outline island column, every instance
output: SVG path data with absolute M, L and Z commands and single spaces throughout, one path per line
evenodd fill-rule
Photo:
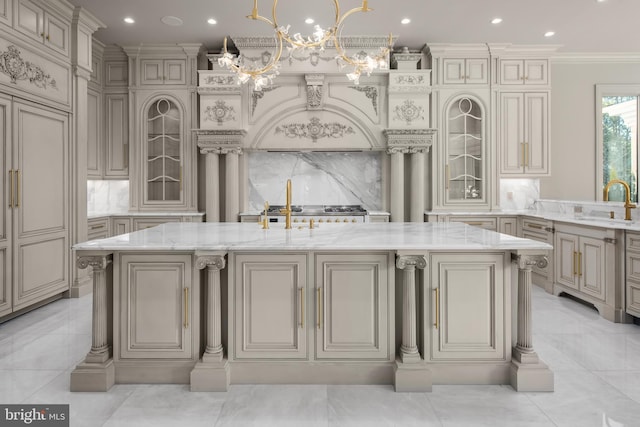
M 230 381 L 230 374 L 227 360 L 224 356 L 224 350 L 222 344 L 221 288 L 220 271 L 226 267 L 225 252 L 196 252 L 196 269 L 201 270 L 206 268 L 206 296 L 205 317 L 206 321 L 205 328 L 205 350 L 203 355 L 192 371 L 190 381 L 192 391 L 227 391 Z

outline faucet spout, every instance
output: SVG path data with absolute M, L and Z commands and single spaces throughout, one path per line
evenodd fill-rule
M 622 180 L 615 179 L 608 182 L 605 187 L 603 191 L 603 201 L 608 201 L 608 197 L 609 191 L 611 186 L 615 184 L 619 184 L 623 186 L 625 190 L 625 205 L 624 203 L 625 211 L 625 220 L 631 221 L 631 209 L 636 207 L 636 205 L 631 203 L 630 199 L 631 193 L 630 186 L 626 182 Z
M 292 188 L 291 179 L 288 178 L 286 188 L 286 206 L 284 209 L 280 209 L 280 213 L 285 214 L 286 218 L 285 229 L 291 229 L 291 215 L 292 211 L 291 202 L 291 197 Z

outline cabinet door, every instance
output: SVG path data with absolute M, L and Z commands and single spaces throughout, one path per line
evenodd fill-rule
M 69 241 L 68 221 L 69 129 L 67 115 L 29 104 L 14 102 L 13 121 L 13 137 L 14 143 L 13 162 L 15 186 L 15 207 L 13 211 L 13 251 L 14 311 L 68 289 Z
M 14 25 L 16 30 L 29 37 L 40 42 L 44 41 L 45 32 L 44 25 L 44 13 L 43 9 L 35 4 L 30 0 L 19 0 L 14 4 L 15 10 L 15 18 Z
M 498 230 L 500 233 L 507 234 L 514 236 L 517 236 L 517 218 L 513 217 L 498 217 Z
M 164 60 L 163 80 L 164 84 L 186 84 L 186 60 Z
M 106 159 L 104 176 L 111 178 L 129 179 L 129 126 L 128 103 L 128 94 L 124 93 L 109 93 L 105 95 L 106 122 L 105 129 L 105 149 Z
M 9 26 L 11 26 L 13 18 L 12 17 L 12 4 L 13 6 L 12 0 L 0 0 L 0 22 L 1 22 Z
M 443 62 L 444 73 L 443 78 L 443 84 L 457 84 L 465 82 L 466 69 L 465 68 L 465 59 L 444 59 Z
M 197 344 L 197 317 L 195 311 L 200 302 L 195 294 L 196 289 L 192 285 L 192 263 L 190 255 L 154 255 L 126 254 L 121 256 L 119 282 L 119 343 L 120 348 L 119 355 L 121 359 L 187 359 L 198 357 Z
M 578 276 L 577 269 L 579 245 L 578 237 L 574 235 L 561 232 L 557 232 L 555 236 L 554 255 L 555 253 L 555 279 L 557 283 L 570 287 L 574 289 L 578 290 Z
M 524 121 L 524 93 L 515 92 L 513 93 L 500 93 L 500 146 L 499 150 L 500 162 L 500 170 L 501 174 L 522 174 L 524 169 L 524 140 L 525 136 Z
M 234 286 L 235 314 L 235 341 L 234 350 L 236 359 L 307 359 L 307 334 L 308 322 L 304 315 L 310 313 L 305 302 L 308 298 L 307 291 L 307 257 L 303 254 L 266 255 L 262 254 L 243 254 L 235 256 L 235 282 Z
M 88 178 L 93 178 L 98 179 L 102 178 L 102 142 L 101 138 L 102 134 L 102 95 L 98 92 L 88 88 L 87 109 L 87 163 L 87 172 Z
M 578 257 L 578 264 L 577 268 L 578 272 L 580 286 L 579 290 L 586 294 L 604 301 L 606 285 L 605 278 L 606 261 L 605 250 L 605 243 L 601 240 L 588 237 L 580 237 L 580 249 Z
M 316 359 L 388 359 L 390 354 L 389 343 L 389 323 L 387 267 L 388 259 L 387 254 L 373 255 L 359 255 L 330 254 L 316 256 L 316 314 L 315 318 L 316 344 Z
M 70 30 L 69 25 L 49 14 L 44 14 L 44 41 L 47 46 L 56 51 L 66 56 L 69 54 L 69 32 Z
M 11 219 L 10 196 L 12 191 L 11 186 L 11 181 L 8 174 L 11 168 L 11 104 L 10 100 L 0 97 L 0 183 L 0 203 L 2 203 L 0 210 L 0 317 L 8 314 L 12 312 L 11 248 Z
M 128 218 L 114 218 L 113 220 L 112 235 L 114 236 L 124 234 L 131 232 L 131 220 Z
M 500 83 L 503 85 L 523 85 L 525 77 L 523 67 L 524 69 L 524 60 L 500 60 L 500 68 L 501 72 L 500 79 Z
M 431 266 L 429 291 L 424 293 L 423 307 L 431 307 L 428 315 L 424 316 L 424 342 L 429 344 L 424 356 L 427 360 L 436 361 L 467 360 L 504 360 L 507 356 L 507 348 L 509 344 L 505 340 L 507 333 L 508 315 L 505 304 L 505 280 L 504 267 L 505 263 L 503 254 L 450 254 L 432 254 L 430 265 Z
M 548 60 L 524 60 L 524 76 L 525 78 L 524 83 L 528 85 L 534 84 L 539 85 L 548 85 Z
M 548 174 L 549 170 L 549 150 L 548 107 L 549 103 L 548 98 L 548 93 L 544 92 L 538 93 L 526 93 L 524 96 L 524 141 L 525 145 L 524 172 L 527 174 L 538 174 L 536 175 Z
M 466 65 L 465 82 L 468 84 L 486 84 L 489 82 L 487 70 L 488 68 L 488 59 L 466 59 Z
M 164 64 L 162 60 L 154 60 L 144 59 L 140 61 L 141 67 L 141 84 L 146 85 L 154 85 L 163 84 L 164 70 Z

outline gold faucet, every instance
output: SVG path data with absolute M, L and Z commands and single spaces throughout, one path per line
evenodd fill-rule
M 284 209 L 280 209 L 280 213 L 286 215 L 286 220 L 285 229 L 291 229 L 291 215 L 292 211 L 291 204 L 291 188 L 292 184 L 290 179 L 287 180 L 286 191 L 286 206 Z
M 608 182 L 604 189 L 603 194 L 603 200 L 608 202 L 608 195 L 610 187 L 614 184 L 621 184 L 625 189 L 625 205 L 624 203 L 625 211 L 625 220 L 631 221 L 631 209 L 636 207 L 636 205 L 630 202 L 630 195 L 631 191 L 629 186 L 626 182 L 622 180 L 615 179 Z

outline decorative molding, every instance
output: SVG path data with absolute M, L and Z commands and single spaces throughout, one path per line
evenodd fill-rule
M 94 271 L 97 270 L 104 270 L 112 261 L 110 255 L 103 256 L 77 256 L 77 267 L 80 269 L 85 269 L 89 267 L 92 267 Z
M 16 84 L 18 80 L 27 80 L 32 84 L 43 89 L 48 89 L 48 87 L 58 90 L 56 81 L 40 67 L 22 58 L 19 50 L 13 45 L 9 45 L 7 51 L 0 53 L 0 72 L 9 76 L 11 83 Z
M 422 85 L 426 83 L 425 75 L 405 74 L 394 75 L 393 81 L 395 85 Z
M 197 88 L 197 92 L 199 95 L 216 94 L 224 93 L 227 94 L 238 94 L 238 95 L 242 93 L 242 87 L 237 85 L 229 86 L 207 87 L 201 86 Z
M 539 268 L 546 268 L 548 264 L 548 260 L 547 256 L 543 255 L 530 255 L 518 254 L 512 253 L 512 261 L 516 263 L 519 269 L 524 270 L 530 270 L 533 266 L 537 266 Z
M 196 260 L 196 265 L 197 269 L 204 269 L 205 267 L 216 270 L 221 270 L 225 268 L 226 262 L 224 256 L 220 255 L 207 255 L 205 256 L 198 256 Z
M 217 121 L 218 126 L 220 126 L 226 121 L 232 121 L 236 120 L 235 115 L 234 117 L 235 111 L 232 106 L 227 106 L 225 100 L 215 100 L 215 106 L 207 106 L 203 114 L 203 121 Z
M 414 100 L 408 99 L 403 102 L 403 105 L 397 105 L 394 110 L 395 115 L 393 118 L 394 121 L 400 120 L 405 121 L 408 126 L 412 125 L 412 122 L 416 120 L 425 120 L 424 115 L 424 110 L 422 106 L 416 105 Z
M 284 135 L 290 138 L 302 138 L 311 139 L 314 143 L 321 138 L 341 138 L 348 134 L 356 134 L 352 127 L 335 122 L 327 123 L 321 123 L 320 119 L 316 117 L 312 117 L 309 121 L 309 123 L 294 123 L 281 125 L 275 128 L 275 134 L 284 133 Z
M 366 97 L 370 99 L 376 115 L 378 115 L 378 108 L 377 103 L 378 95 L 378 91 L 377 87 L 373 86 L 349 86 L 349 88 L 353 89 L 360 92 L 364 93 Z
M 361 35 L 359 36 L 345 36 L 340 38 L 341 46 L 345 49 L 364 49 L 369 50 L 389 46 L 389 36 L 367 36 Z M 273 36 L 230 36 L 236 47 L 241 51 L 244 49 L 254 49 L 276 48 Z M 329 48 L 334 49 L 335 47 L 332 41 L 327 41 L 325 51 Z M 392 45 L 397 40 L 397 36 L 392 36 Z
M 258 102 L 258 100 L 262 99 L 264 97 L 265 93 L 272 91 L 280 87 L 281 86 L 264 86 L 260 91 L 256 91 L 254 90 L 251 92 L 252 104 L 251 114 L 253 115 L 257 106 Z
M 306 110 L 322 110 L 323 89 L 324 79 L 324 75 L 320 74 L 308 74 L 304 76 L 307 83 L 307 99 Z
M 292 65 L 294 60 L 300 62 L 304 62 L 308 61 L 311 66 L 316 67 L 319 63 L 319 61 L 330 62 L 335 60 L 335 55 L 326 56 L 322 56 L 321 52 L 315 51 L 310 51 L 307 56 L 295 56 L 292 51 L 286 58 L 281 58 L 281 61 L 288 60 L 290 66 Z
M 387 138 L 387 153 L 390 154 L 402 153 L 404 154 L 423 153 L 429 152 L 433 142 L 433 137 L 436 133 L 436 129 L 388 129 L 383 132 Z
M 409 269 L 409 270 L 417 268 L 422 269 L 426 268 L 427 264 L 426 258 L 421 255 L 398 255 L 396 259 L 396 267 L 399 269 Z
M 237 85 L 237 77 L 234 75 L 203 75 L 202 78 L 202 83 L 208 85 L 223 85 L 227 86 L 232 85 Z
M 241 130 L 209 130 L 199 129 L 194 131 L 196 136 L 197 145 L 203 155 L 208 153 L 219 154 L 227 154 L 234 151 L 237 154 L 242 154 L 242 143 L 247 131 Z

